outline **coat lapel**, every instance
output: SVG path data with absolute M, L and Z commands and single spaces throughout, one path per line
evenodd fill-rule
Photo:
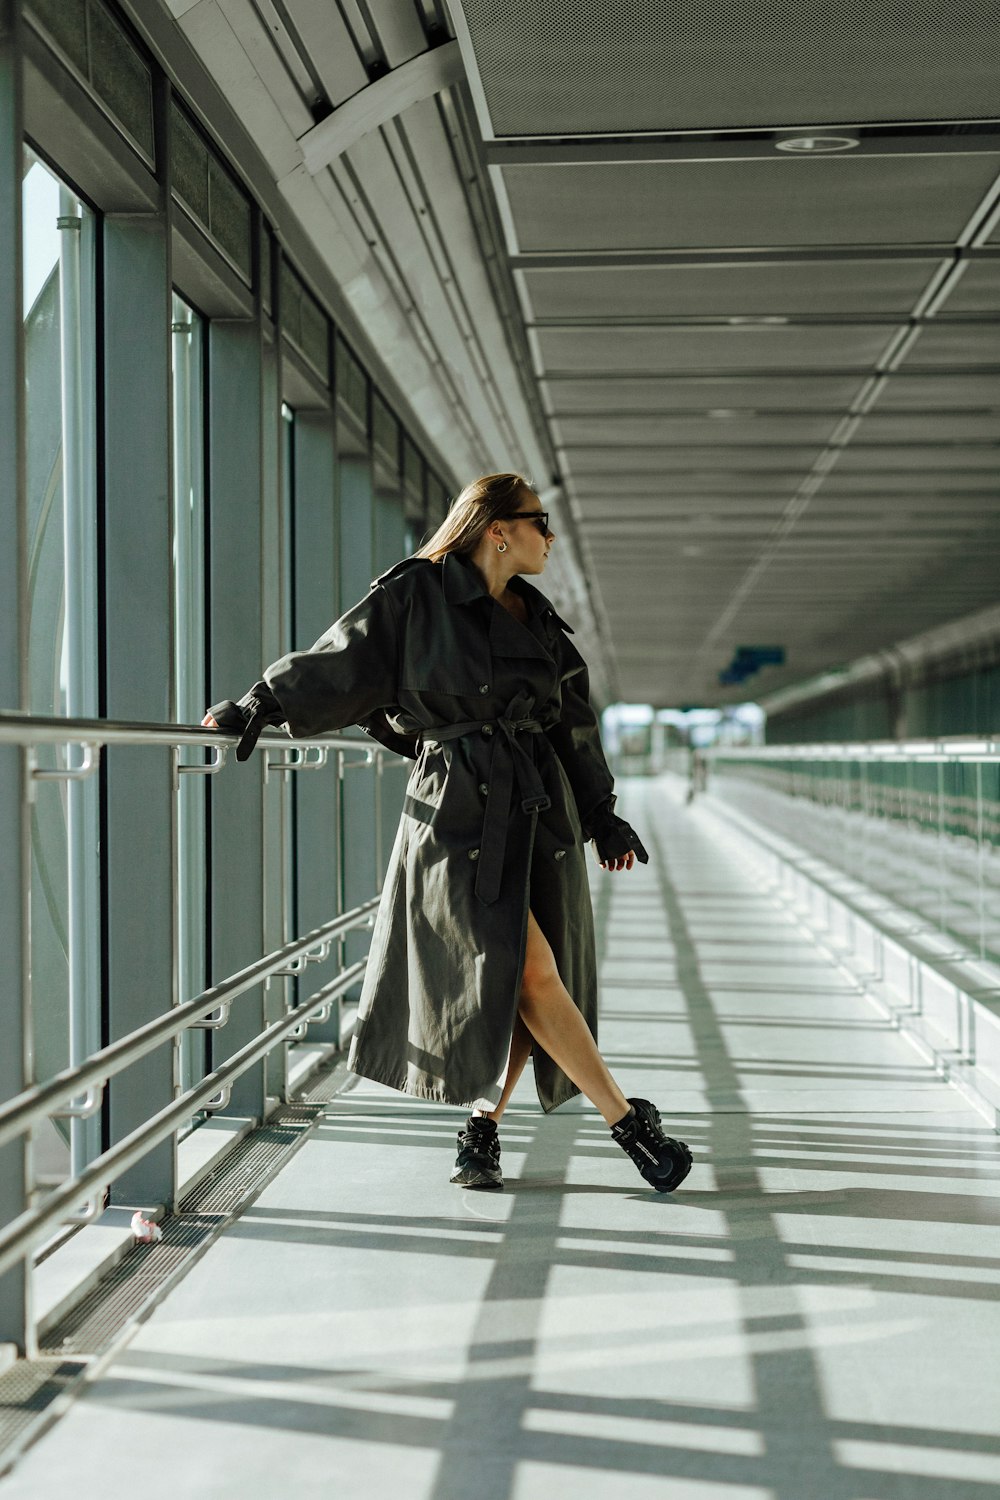
M 491 652 L 494 657 L 513 658 L 536 658 L 552 663 L 553 658 L 527 625 L 521 624 L 502 605 L 494 604 L 490 624 L 489 638 Z

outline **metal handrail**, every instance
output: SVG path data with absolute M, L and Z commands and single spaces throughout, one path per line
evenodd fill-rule
M 0 1147 L 25 1132 L 38 1120 L 46 1117 L 61 1104 L 80 1095 L 92 1085 L 101 1084 L 221 1005 L 226 1005 L 301 954 L 323 942 L 331 941 L 371 919 L 380 899 L 375 897 L 254 962 L 234 975 L 107 1046 L 76 1067 L 66 1069 L 43 1084 L 30 1087 L 0 1107 Z
M 113 744 L 181 746 L 200 745 L 216 748 L 222 743 L 237 745 L 241 735 L 207 727 L 33 715 L 6 709 L 0 713 L 0 744 L 16 744 L 20 745 L 86 743 L 93 745 Z M 354 736 L 338 735 L 308 736 L 308 746 L 340 750 L 355 750 L 366 742 Z M 301 744 L 288 734 L 272 729 L 261 734 L 260 744 L 266 747 L 287 749 Z M 380 747 L 377 751 L 393 762 L 406 759 Z
M 353 984 L 365 969 L 366 958 L 352 965 L 310 999 L 267 1028 L 206 1077 L 96 1159 L 82 1173 L 57 1189 L 41 1207 L 24 1211 L 0 1233 L 0 1276 L 17 1263 L 46 1232 L 58 1223 L 91 1192 L 119 1176 L 193 1116 L 198 1109 L 249 1068 L 302 1023 L 304 1017 Z
M 950 762 L 971 763 L 1000 761 L 1000 740 L 989 736 L 962 737 L 897 741 L 845 742 L 823 742 L 800 744 L 748 746 L 711 746 L 704 752 L 712 761 L 733 760 L 835 760 L 880 762 L 898 760 L 925 763 Z

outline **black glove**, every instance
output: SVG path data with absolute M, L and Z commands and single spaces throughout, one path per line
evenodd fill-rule
M 209 708 L 208 712 L 215 720 L 221 730 L 242 736 L 236 752 L 237 761 L 244 761 L 249 758 L 263 729 L 269 725 L 281 725 L 287 717 L 265 682 L 260 681 L 240 701 L 225 700 Z
M 599 860 L 603 864 L 622 858 L 631 850 L 635 852 L 635 857 L 642 863 L 648 863 L 648 854 L 637 834 L 630 824 L 616 815 L 613 810 L 615 798 L 611 799 L 589 815 L 585 831 L 588 837 L 594 841 Z

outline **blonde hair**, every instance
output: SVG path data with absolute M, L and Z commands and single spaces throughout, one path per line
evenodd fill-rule
M 519 506 L 521 492 L 531 492 L 531 484 L 518 473 L 501 473 L 482 476 L 465 486 L 453 503 L 445 519 L 429 539 L 414 555 L 438 562 L 449 552 L 470 553 L 475 550 L 492 521 L 509 517 Z

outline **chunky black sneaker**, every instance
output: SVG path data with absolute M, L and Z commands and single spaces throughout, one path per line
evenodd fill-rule
M 628 1101 L 635 1112 L 610 1128 L 614 1139 L 631 1158 L 644 1178 L 659 1192 L 668 1192 L 677 1188 L 691 1170 L 692 1156 L 686 1143 L 668 1136 L 662 1131 L 660 1114 L 651 1101 L 631 1097 Z
M 488 1189 L 502 1189 L 504 1184 L 499 1162 L 501 1150 L 496 1122 L 487 1116 L 470 1116 L 457 1137 L 458 1155 L 450 1180 L 454 1184 L 469 1188 Z

